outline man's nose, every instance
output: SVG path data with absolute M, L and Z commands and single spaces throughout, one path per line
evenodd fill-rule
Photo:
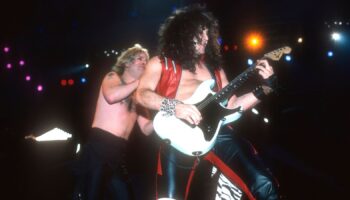
M 202 40 L 206 42 L 210 39 L 209 38 L 207 34 L 205 34 L 204 33 L 203 38 Z

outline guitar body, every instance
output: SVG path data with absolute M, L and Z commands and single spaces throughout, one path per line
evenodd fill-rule
M 158 112 L 155 117 L 153 123 L 155 131 L 160 137 L 161 139 L 169 141 L 170 145 L 184 154 L 191 156 L 200 156 L 208 152 L 214 145 L 221 126 L 236 120 L 241 116 L 242 111 L 240 107 L 236 109 L 227 109 L 218 102 L 216 101 L 212 101 L 201 110 L 202 118 L 201 123 L 197 126 L 192 125 L 174 116 L 166 116 L 163 111 Z M 215 94 L 211 89 L 215 82 L 214 80 L 207 80 L 200 84 L 192 96 L 183 103 L 189 104 L 198 105 Z

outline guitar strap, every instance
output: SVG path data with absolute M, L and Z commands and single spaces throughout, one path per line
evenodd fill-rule
M 215 87 L 213 88 L 216 92 L 222 89 L 222 85 L 220 73 L 218 70 L 214 70 L 211 66 L 209 66 L 207 67 L 209 72 L 210 72 L 212 79 L 216 80 L 215 81 Z

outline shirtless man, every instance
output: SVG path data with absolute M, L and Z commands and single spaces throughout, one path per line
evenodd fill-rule
M 133 100 L 133 94 L 139 83 L 139 78 L 143 72 L 146 64 L 149 58 L 148 51 L 139 45 L 136 45 L 123 52 L 119 56 L 115 65 L 109 73 L 107 73 L 102 82 L 99 93 L 92 128 L 88 138 L 88 142 L 82 152 L 81 159 L 81 163 L 82 175 L 78 182 L 79 192 L 75 192 L 75 198 L 80 199 L 129 199 L 127 183 L 127 172 L 125 160 L 125 152 L 128 139 L 136 121 L 144 134 L 149 135 L 153 130 L 151 121 L 136 111 L 136 105 Z
M 181 102 L 192 96 L 197 87 L 204 81 L 215 77 L 218 88 L 222 88 L 229 83 L 221 66 L 221 56 L 218 42 L 218 27 L 217 20 L 201 6 L 192 6 L 175 11 L 165 22 L 161 27 L 159 32 L 160 38 L 160 55 L 150 59 L 142 76 L 136 94 L 137 101 L 143 106 L 157 111 L 161 110 L 180 119 L 183 119 L 197 126 L 203 118 L 196 106 Z M 278 199 L 276 191 L 267 171 L 254 164 L 257 163 L 256 155 L 245 154 L 240 148 L 238 141 L 230 129 L 222 128 L 212 151 L 221 160 L 232 169 L 238 166 L 243 166 L 241 176 L 247 177 L 246 182 L 256 199 Z M 186 186 L 192 167 L 184 167 L 184 164 L 176 164 L 179 160 L 183 163 L 183 159 L 171 146 L 169 150 L 161 147 L 161 159 L 162 173 L 158 173 L 157 198 L 185 199 L 187 190 Z M 245 110 L 250 109 L 273 90 L 266 83 L 250 92 L 238 97 L 234 95 L 229 98 L 227 108 L 235 108 L 240 106 Z M 266 60 L 259 60 L 256 67 L 260 75 L 266 82 L 272 78 L 274 73 L 272 68 Z

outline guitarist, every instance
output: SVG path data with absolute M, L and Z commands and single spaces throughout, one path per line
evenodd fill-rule
M 180 119 L 186 120 L 190 124 L 198 125 L 202 119 L 201 112 L 193 105 L 181 103 L 182 101 L 188 99 L 202 82 L 209 79 L 215 79 L 217 91 L 229 83 L 221 66 L 222 58 L 218 42 L 219 32 L 218 22 L 210 12 L 206 11 L 204 7 L 199 5 L 194 5 L 175 11 L 160 28 L 159 49 L 161 54 L 150 59 L 144 73 L 141 77 L 139 86 L 136 92 L 136 100 L 143 106 L 157 111 L 161 110 Z M 222 127 L 213 149 L 204 158 L 216 163 L 221 161 L 245 181 L 241 184 L 242 188 L 246 186 L 249 199 L 278 199 L 276 185 L 266 168 L 262 166 L 252 146 L 247 142 L 233 134 L 231 129 Z M 158 167 L 157 186 L 157 198 L 186 199 L 188 194 L 192 173 L 193 161 L 168 145 L 160 148 Z M 242 105 L 243 110 L 250 109 L 273 90 L 271 81 L 275 76 L 272 68 L 266 60 L 258 60 L 256 68 L 260 76 L 265 80 L 263 85 L 259 86 L 251 92 L 238 97 L 234 95 L 228 99 L 227 108 L 235 108 Z

